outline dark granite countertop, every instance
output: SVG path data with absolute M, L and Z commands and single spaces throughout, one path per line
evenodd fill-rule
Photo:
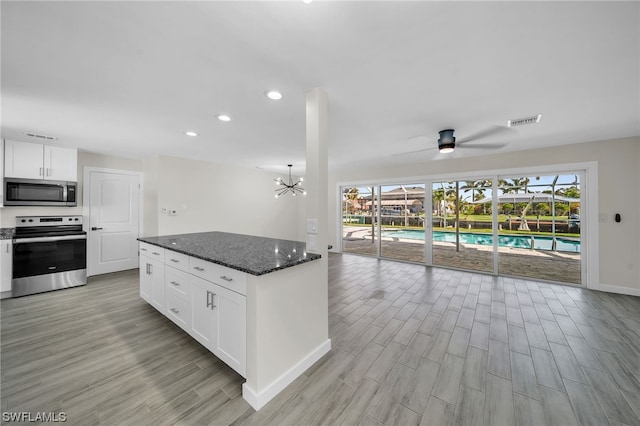
M 14 235 L 15 228 L 0 228 L 0 239 L 12 239 Z
M 138 238 L 139 241 L 151 244 L 228 267 L 257 276 L 258 276 L 322 258 L 319 254 L 306 253 L 306 243 L 287 240 L 276 239 L 221 232 L 205 232 L 197 233 Z

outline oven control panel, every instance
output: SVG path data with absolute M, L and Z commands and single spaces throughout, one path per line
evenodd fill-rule
M 32 227 L 45 226 L 68 225 L 81 225 L 83 222 L 83 217 L 80 215 L 72 215 L 70 216 L 20 216 L 16 217 L 16 227 Z

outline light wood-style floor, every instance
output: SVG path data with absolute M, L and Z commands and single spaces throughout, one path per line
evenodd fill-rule
M 138 297 L 137 270 L 97 277 L 84 287 L 1 301 L 1 412 L 65 412 L 68 424 L 153 425 L 163 424 L 306 425 L 334 424 L 391 425 L 516 425 L 640 425 L 640 298 L 588 291 L 577 288 L 435 268 L 350 255 L 330 255 L 329 311 L 332 351 L 257 413 L 240 396 L 243 379 Z

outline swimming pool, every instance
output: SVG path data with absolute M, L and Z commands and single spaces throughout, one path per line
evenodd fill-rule
M 531 236 L 511 235 L 498 235 L 498 245 L 501 247 L 526 248 L 527 249 L 531 248 Z M 493 245 L 493 237 L 491 234 L 473 233 L 466 233 L 460 232 L 460 242 L 464 244 Z M 420 230 L 403 230 L 383 231 L 383 237 L 393 237 L 407 239 L 424 240 L 425 236 L 425 232 Z M 580 253 L 580 241 L 575 241 L 558 237 L 556 237 L 556 249 L 560 251 Z M 552 238 L 547 236 L 534 236 L 534 249 L 541 250 L 552 250 Z M 455 243 L 455 232 L 433 231 L 433 240 L 439 242 L 451 242 Z

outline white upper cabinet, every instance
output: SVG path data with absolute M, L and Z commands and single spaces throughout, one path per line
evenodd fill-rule
M 77 150 L 73 149 L 41 144 L 28 142 L 5 140 L 4 177 L 46 180 L 77 181 Z
M 44 145 L 44 157 L 45 179 L 63 181 L 77 181 L 77 151 L 78 150 L 48 145 Z

